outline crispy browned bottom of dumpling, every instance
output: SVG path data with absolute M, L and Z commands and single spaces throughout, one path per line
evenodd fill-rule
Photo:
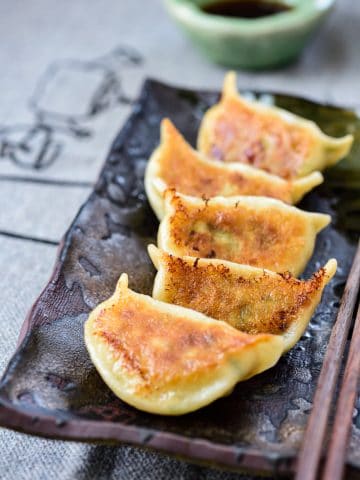
M 297 277 L 302 272 L 313 252 L 317 233 L 330 223 L 330 215 L 307 212 L 266 197 L 235 197 L 229 198 L 217 197 L 207 200 L 177 194 L 172 191 L 167 191 L 165 197 L 165 206 L 166 214 L 160 225 L 158 233 L 158 246 L 168 252 L 180 256 L 186 255 L 203 258 L 217 258 L 268 269 L 277 272 L 290 272 Z
M 247 101 L 238 94 L 236 84 L 236 76 L 234 72 L 229 72 L 225 78 L 221 101 L 205 113 L 200 127 L 198 139 L 198 149 L 210 158 L 225 162 L 237 162 L 253 166 L 287 179 L 300 177 L 335 164 L 349 153 L 353 140 L 353 135 L 347 135 L 341 138 L 335 138 L 324 134 L 315 123 L 295 115 L 285 110 L 253 101 Z
M 124 273 L 120 279 L 116 290 L 113 296 L 98 306 L 90 315 L 85 324 L 85 342 L 93 363 L 105 382 L 118 397 L 137 408 L 148 412 L 170 415 L 178 415 L 193 411 L 228 393 L 236 383 L 271 367 L 278 361 L 283 349 L 283 341 L 280 336 L 266 335 L 249 335 L 238 331 L 227 324 L 210 318 L 192 310 L 158 301 L 130 290 L 127 285 L 127 277 Z
M 294 181 L 288 181 L 247 165 L 237 164 L 225 164 L 209 160 L 191 148 L 169 120 L 164 118 L 161 125 L 161 142 L 159 146 L 153 153 L 149 160 L 145 176 L 145 188 L 150 203 L 159 219 L 163 217 L 163 192 L 168 188 L 175 188 L 179 193 L 200 197 L 248 195 L 259 196 L 266 196 L 278 199 L 290 204 L 296 204 L 309 191 L 322 182 L 323 178 L 320 172 L 315 172 L 308 176 Z
M 323 290 L 335 273 L 337 264 L 335 259 L 330 260 L 308 280 L 299 280 L 289 275 L 275 273 L 271 271 L 219 260 L 201 259 L 187 256 L 179 258 L 149 245 L 149 253 L 158 272 L 154 284 L 153 297 L 158 300 L 193 309 L 211 317 L 224 321 L 241 331 L 251 334 L 266 333 L 282 335 L 284 339 L 284 351 L 288 350 L 299 340 L 320 301 Z

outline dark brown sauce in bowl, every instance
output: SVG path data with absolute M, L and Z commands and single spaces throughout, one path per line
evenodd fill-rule
M 202 11 L 208 14 L 230 17 L 241 18 L 254 19 L 281 13 L 292 10 L 292 7 L 283 3 L 277 2 L 270 2 L 263 0 L 223 0 L 225 1 L 212 2 L 201 7 Z

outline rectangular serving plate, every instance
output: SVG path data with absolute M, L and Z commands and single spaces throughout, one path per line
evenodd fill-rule
M 247 92 L 251 96 L 275 104 L 316 121 L 328 134 L 341 135 L 350 131 L 356 138 L 350 157 L 328 173 L 326 182 L 305 198 L 300 206 L 305 209 L 330 213 L 333 217 L 333 224 L 319 235 L 315 252 L 304 275 L 308 276 L 332 257 L 338 258 L 339 267 L 336 277 L 328 287 L 307 331 L 298 344 L 271 370 L 237 386 L 232 394 L 197 412 L 179 417 L 157 416 L 138 411 L 116 398 L 100 378 L 89 359 L 83 340 L 83 324 L 90 310 L 110 295 L 120 274 L 127 271 L 132 289 L 150 295 L 155 272 L 146 251 L 147 244 L 155 241 L 158 223 L 148 204 L 144 190 L 143 179 L 147 160 L 159 141 L 159 127 L 162 117 L 169 117 L 191 143 L 195 144 L 197 130 L 204 111 L 218 99 L 218 93 L 185 90 L 147 79 L 131 116 L 115 140 L 93 192 L 81 209 L 63 239 L 51 279 L 27 316 L 20 334 L 19 345 L 0 382 L 0 425 L 20 431 L 51 438 L 96 442 L 123 443 L 159 450 L 193 461 L 241 471 L 247 470 L 276 474 L 287 474 L 294 471 L 298 451 L 303 435 L 324 353 L 354 253 L 359 229 L 360 141 L 360 121 L 354 112 L 293 97 L 275 94 Z M 348 465 L 354 473 L 360 471 L 360 418 L 359 413 L 354 419 Z

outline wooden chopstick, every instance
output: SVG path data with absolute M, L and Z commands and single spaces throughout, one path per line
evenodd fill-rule
M 308 422 L 298 460 L 295 478 L 297 480 L 316 480 L 322 453 L 325 441 L 326 429 L 333 396 L 336 387 L 345 346 L 348 334 L 351 324 L 360 281 L 360 242 L 359 242 L 352 266 L 346 283 L 342 300 L 334 327 L 333 327 L 317 386 L 313 402 L 313 407 Z M 331 480 L 335 480 L 332 475 Z
M 347 447 L 349 440 L 352 422 L 353 410 L 357 394 L 357 387 L 360 374 L 360 305 L 359 305 L 349 351 L 342 384 L 339 397 L 329 450 L 324 468 L 323 479 L 340 480 L 344 472 L 346 461 Z

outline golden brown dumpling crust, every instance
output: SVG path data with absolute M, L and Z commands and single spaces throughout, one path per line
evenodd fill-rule
M 161 223 L 158 236 L 159 247 L 178 256 L 186 255 L 203 258 L 216 258 L 268 269 L 278 272 L 290 271 L 294 275 L 300 274 L 305 267 L 313 251 L 316 233 L 327 225 L 331 219 L 328 215 L 307 213 L 293 207 L 289 207 L 277 201 L 260 197 L 241 197 L 230 199 L 216 198 L 205 200 L 182 196 L 170 191 L 165 194 L 168 214 Z
M 85 323 L 85 342 L 91 358 L 100 375 L 115 394 L 125 401 L 139 409 L 154 413 L 177 415 L 195 410 L 228 393 L 238 381 L 244 380 L 273 366 L 279 358 L 283 350 L 283 339 L 278 336 L 262 334 L 253 336 L 236 330 L 224 322 L 220 322 L 195 311 L 155 300 L 151 297 L 135 293 L 127 288 L 127 275 L 121 275 L 115 294 L 96 308 Z
M 348 154 L 353 140 L 351 135 L 339 139 L 330 137 L 322 133 L 315 124 L 278 108 L 265 106 L 257 102 L 249 102 L 239 96 L 236 90 L 236 78 L 234 73 L 230 72 L 225 79 L 223 94 L 220 103 L 211 108 L 205 115 L 200 128 L 198 143 L 199 150 L 210 158 L 225 162 L 237 162 L 253 166 L 287 179 L 297 178 L 315 170 L 320 170 L 335 163 Z
M 217 160 L 229 162 L 238 162 L 254 166 L 285 178 L 291 178 L 296 177 L 301 166 L 303 157 L 307 156 L 315 144 L 314 138 L 308 135 L 304 135 L 303 129 L 296 125 L 288 126 L 273 115 L 260 116 L 246 105 L 240 104 L 233 98 L 228 100 L 223 105 L 223 111 L 218 114 L 212 133 L 210 148 L 203 153 Z M 271 142 L 271 149 L 266 145 Z
M 165 189 L 172 188 L 183 194 L 200 197 L 204 196 L 208 198 L 215 196 L 222 196 L 227 197 L 241 195 L 264 196 L 275 198 L 290 204 L 296 203 L 309 191 L 324 180 L 320 172 L 315 172 L 308 176 L 294 181 L 288 181 L 255 168 L 240 164 L 225 164 L 209 160 L 191 148 L 169 120 L 164 118 L 161 127 L 161 144 L 153 153 L 149 161 L 145 177 L 145 187 L 150 202 L 158 217 L 162 218 L 162 194 Z
M 270 271 L 257 269 L 220 260 L 208 260 L 190 257 L 177 257 L 150 246 L 149 252 L 159 272 L 154 284 L 154 297 L 159 300 L 193 309 L 219 320 L 223 320 L 239 330 L 250 334 L 267 333 L 279 335 L 289 334 L 284 347 L 290 348 L 300 337 L 307 325 L 320 299 L 325 286 L 336 272 L 336 260 L 330 260 L 326 266 L 320 269 L 308 280 L 299 280 L 288 274 L 278 274 Z
M 179 139 L 179 133 L 171 126 L 172 140 L 167 142 L 166 149 L 163 153 L 160 174 L 169 188 L 174 188 L 185 195 L 210 197 L 217 196 L 256 195 L 266 196 L 280 199 L 288 203 L 292 203 L 292 192 L 291 183 L 285 182 L 274 184 L 270 178 L 266 179 L 262 176 L 256 177 L 248 176 L 242 172 L 225 169 L 220 165 L 213 163 L 198 162 L 197 153 Z
M 177 317 L 172 314 L 161 312 L 146 303 L 133 298 L 130 302 L 124 299 L 124 303 L 110 305 L 99 312 L 94 322 L 94 327 L 96 334 L 111 347 L 115 360 L 121 360 L 122 367 L 131 375 L 136 375 L 138 379 L 136 391 L 144 393 L 155 388 L 161 388 L 166 384 L 170 384 L 193 374 L 200 375 L 210 369 L 215 368 L 224 355 L 228 355 L 253 342 L 254 338 L 247 335 L 235 335 L 231 329 L 222 324 L 200 324 L 182 316 Z

